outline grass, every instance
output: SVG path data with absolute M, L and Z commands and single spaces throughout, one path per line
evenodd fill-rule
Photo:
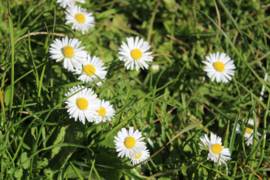
M 263 137 L 269 133 L 269 80 L 264 78 L 269 71 L 269 47 L 270 21 L 268 1 L 223 1 L 219 0 L 207 1 L 144 0 L 132 1 L 125 0 L 101 1 L 93 0 L 81 5 L 95 16 L 95 28 L 83 35 L 78 31 L 71 30 L 71 26 L 65 24 L 64 9 L 54 1 L 6 1 L 1 2 L 0 17 L 1 86 L 0 91 L 1 114 L 0 139 L 0 179 L 161 179 L 233 179 L 238 180 L 268 179 L 269 169 L 269 140 Z M 76 85 L 90 86 L 77 80 L 77 77 L 63 68 L 62 63 L 50 59 L 49 48 L 55 38 L 61 38 L 66 35 L 71 38 L 78 38 L 91 56 L 97 56 L 103 60 L 108 71 L 107 78 L 101 87 L 92 87 L 100 99 L 104 99 L 113 104 L 116 114 L 112 121 L 98 124 L 90 123 L 83 124 L 70 118 L 64 105 L 65 95 L 68 89 Z M 142 132 L 151 156 L 146 164 L 132 166 L 128 159 L 118 158 L 115 150 L 114 137 L 121 128 L 131 126 Z M 155 56 L 148 70 L 126 70 L 119 58 L 118 51 L 122 42 L 133 35 L 148 41 Z M 232 58 L 237 68 L 233 80 L 228 83 L 217 83 L 210 80 L 203 69 L 205 56 L 218 51 L 224 52 Z M 202 136 L 212 132 L 222 137 L 223 146 L 230 149 L 232 160 L 227 161 L 227 165 L 217 166 L 214 162 L 207 160 L 207 152 L 200 149 L 199 144 Z M 246 146 L 243 134 L 236 134 L 236 126 L 232 123 L 241 123 L 243 118 L 251 118 L 259 121 L 259 126 L 248 126 L 263 135 L 259 137 L 255 137 L 251 146 Z M 159 71 L 151 70 L 152 65 L 159 65 Z M 265 94 L 261 95 L 262 85 L 265 85 Z

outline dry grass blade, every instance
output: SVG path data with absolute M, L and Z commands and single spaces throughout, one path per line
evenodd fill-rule
M 251 168 L 252 167 L 250 167 L 247 165 L 244 166 L 247 167 L 251 170 L 253 174 L 259 178 L 261 180 L 262 180 L 262 178 L 254 172 Z
M 169 113 L 170 115 L 172 111 L 178 107 L 174 107 L 169 111 L 167 112 L 165 116 L 169 115 Z M 165 117 L 163 116 L 161 117 L 160 118 L 153 121 L 153 123 L 157 122 Z
M 30 33 L 23 36 L 17 39 L 14 43 L 14 45 L 19 41 L 24 38 L 29 37 L 27 36 L 38 35 L 46 35 L 51 34 L 49 35 L 54 35 L 62 37 L 65 37 L 67 35 L 60 33 L 55 33 L 41 32 L 32 32 L 34 33 Z

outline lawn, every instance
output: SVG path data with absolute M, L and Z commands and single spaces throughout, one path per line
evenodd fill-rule
M 192 179 L 267 180 L 270 169 L 270 153 L 268 135 L 270 131 L 269 124 L 270 83 L 268 76 L 269 71 L 270 1 L 230 0 L 96 0 L 77 0 L 77 6 L 62 4 L 70 0 L 41 1 L 17 0 L 1 1 L 0 16 L 0 78 L 1 82 L 0 95 L 1 108 L 0 113 L 0 179 L 32 179 L 64 179 L 126 180 L 153 179 L 165 180 L 176 179 Z M 72 16 L 71 10 L 79 6 L 85 10 Z M 68 23 L 66 14 L 71 14 L 71 19 Z M 101 65 L 90 65 L 94 60 Z

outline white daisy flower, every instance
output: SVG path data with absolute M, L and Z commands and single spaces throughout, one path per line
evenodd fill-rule
M 92 15 L 92 13 L 87 13 L 86 9 L 81 8 L 80 6 L 74 5 L 74 6 L 69 6 L 66 12 L 66 20 L 67 20 L 65 24 L 73 24 L 72 27 L 72 29 L 81 30 L 82 32 L 83 35 L 85 31 L 87 33 L 89 28 L 94 28 L 94 18 Z
M 101 102 L 100 100 L 100 103 L 99 110 L 97 110 L 98 114 L 95 118 L 96 123 L 104 122 L 109 121 L 111 121 L 111 118 L 114 116 L 115 110 L 114 110 L 112 105 L 107 101 L 102 100 Z
M 234 64 L 234 61 L 228 56 L 224 53 L 221 53 L 221 54 L 218 52 L 215 54 L 210 53 L 210 56 L 206 56 L 206 59 L 210 62 L 204 61 L 203 62 L 205 65 L 206 63 L 206 66 L 204 70 L 205 71 L 207 72 L 208 77 L 210 77 L 213 82 L 216 78 L 216 80 L 218 83 L 222 81 L 226 83 L 233 78 L 230 77 L 235 75 L 235 73 L 234 69 L 236 68 Z
M 118 157 L 122 157 L 124 156 L 128 158 L 134 157 L 135 155 L 134 153 L 138 154 L 142 154 L 142 152 L 140 151 L 146 150 L 146 146 L 145 142 L 140 142 L 145 138 L 140 136 L 142 136 L 141 131 L 140 133 L 137 129 L 134 133 L 134 128 L 132 127 L 130 127 L 128 132 L 126 129 L 127 128 L 123 128 L 118 132 L 117 136 L 113 137 L 116 139 L 114 141 L 116 145 L 116 152 L 119 152 Z
M 104 64 L 99 58 L 95 56 L 92 58 L 88 55 L 85 62 L 83 63 L 81 67 L 75 70 L 74 69 L 74 74 L 81 74 L 81 76 L 79 76 L 78 80 L 80 80 L 83 82 L 88 82 L 91 84 L 95 84 L 99 86 L 103 85 L 102 84 L 100 81 L 100 79 L 104 80 L 107 73 L 107 72 L 105 69 Z
M 219 165 L 224 164 L 226 164 L 226 161 L 231 159 L 231 158 L 227 156 L 230 156 L 231 154 L 228 148 L 224 148 L 224 146 L 222 146 L 222 142 L 221 138 L 216 135 L 212 133 L 211 132 L 211 137 L 210 141 L 205 133 L 205 136 L 202 138 L 199 139 L 204 143 L 202 145 L 200 142 L 199 146 L 200 144 L 201 149 L 209 151 L 207 160 L 211 159 L 213 161 L 216 163 L 217 163 L 219 159 Z
M 245 140 L 247 140 L 246 142 L 247 146 L 252 145 L 253 141 L 253 134 L 254 130 L 253 129 L 248 127 L 244 127 L 245 131 L 244 136 Z M 252 119 L 247 120 L 243 119 L 244 123 L 246 124 L 246 123 L 250 125 L 254 126 L 254 120 Z M 239 123 L 238 125 L 237 123 L 236 132 L 240 134 L 241 132 L 241 127 Z M 258 132 L 257 131 L 257 136 L 261 136 L 262 135 Z
M 66 6 L 71 6 L 75 5 L 76 2 L 85 3 L 85 0 L 57 0 L 57 3 L 60 3 L 60 7 L 61 6 L 64 8 L 68 7 Z
M 62 38 L 62 41 L 58 39 L 55 39 L 53 43 L 49 46 L 51 46 L 49 51 L 51 55 L 51 58 L 56 60 L 56 62 L 58 62 L 62 60 L 64 60 L 64 68 L 67 69 L 69 70 L 67 71 L 73 71 L 75 66 L 75 68 L 80 68 L 82 63 L 86 62 L 85 61 L 85 58 L 87 54 L 87 52 L 81 49 L 84 49 L 84 46 L 79 48 L 81 41 L 78 41 L 78 39 L 68 39 L 67 35 L 65 38 Z
M 144 161 L 150 157 L 150 154 L 148 149 L 144 150 L 141 151 L 140 149 L 141 153 L 142 154 L 133 154 L 136 156 L 129 158 L 132 160 L 130 161 L 133 165 L 133 166 L 140 163 Z M 144 162 L 145 163 L 148 161 Z
M 78 117 L 83 124 L 85 124 L 85 120 L 86 118 L 89 122 L 93 122 L 95 117 L 98 115 L 97 110 L 99 110 L 99 107 L 100 101 L 91 89 L 87 88 L 84 89 L 84 85 L 80 87 L 79 85 L 73 87 L 69 89 L 69 92 L 65 94 L 66 98 L 69 97 L 65 102 L 67 104 L 66 108 L 68 108 L 68 112 L 70 116 L 70 118 L 74 117 L 76 122 Z
M 139 37 L 137 36 L 134 41 L 133 37 L 127 38 L 127 45 L 124 41 L 120 48 L 118 53 L 121 55 L 119 58 L 121 61 L 125 61 L 125 65 L 127 69 L 129 69 L 133 70 L 135 65 L 136 70 L 138 71 L 140 67 L 143 69 L 148 69 L 149 65 L 148 66 L 147 62 L 152 62 L 154 57 L 150 56 L 153 53 L 151 52 L 147 52 L 150 48 L 151 47 L 147 41 L 145 41 L 142 39 L 139 40 Z

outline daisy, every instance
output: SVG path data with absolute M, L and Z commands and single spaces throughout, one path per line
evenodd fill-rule
M 75 66 L 75 68 L 80 68 L 82 63 L 84 63 L 87 52 L 81 49 L 84 49 L 84 46 L 79 48 L 81 41 L 78 41 L 78 39 L 68 39 L 67 35 L 65 38 L 62 38 L 62 41 L 58 39 L 55 39 L 53 43 L 49 46 L 51 46 L 49 51 L 51 55 L 51 58 L 56 60 L 56 62 L 58 62 L 62 60 L 64 60 L 64 68 L 67 69 L 69 70 L 67 71 L 73 71 Z
M 65 8 L 68 6 L 70 6 L 75 5 L 76 1 L 81 3 L 85 3 L 85 0 L 57 0 L 57 3 L 60 3 L 60 7 L 61 5 L 64 9 Z
M 84 89 L 84 86 L 79 86 L 79 85 L 73 87 L 69 89 L 69 92 L 65 94 L 66 98 L 69 97 L 65 102 L 67 104 L 66 108 L 68 108 L 67 112 L 69 113 L 70 117 L 70 118 L 74 117 L 76 122 L 77 121 L 77 117 L 83 124 L 85 124 L 85 120 L 86 118 L 89 122 L 93 122 L 96 115 L 98 115 L 97 110 L 99 110 L 99 107 L 100 101 L 91 89 L 87 88 Z
M 247 146 L 252 145 L 253 141 L 253 134 L 254 130 L 253 129 L 248 127 L 244 127 L 245 131 L 244 136 L 245 140 L 247 140 L 246 142 Z M 246 123 L 250 125 L 254 126 L 254 120 L 252 119 L 247 120 L 243 119 L 244 123 L 246 124 Z M 239 123 L 238 125 L 237 123 L 236 132 L 240 134 L 241 132 L 241 127 Z M 258 132 L 257 131 L 257 136 L 261 136 L 262 135 Z
M 210 141 L 205 133 L 205 136 L 202 138 L 199 139 L 203 142 L 203 144 L 201 143 L 199 144 L 201 148 L 201 149 L 209 151 L 207 160 L 211 159 L 213 161 L 216 163 L 217 163 L 219 159 L 219 164 L 217 165 L 226 164 L 226 161 L 232 159 L 229 157 L 228 156 L 232 155 L 231 154 L 228 148 L 224 148 L 224 146 L 222 146 L 222 142 L 221 138 L 216 135 L 212 133 L 211 132 L 211 137 Z
M 145 142 L 140 142 L 145 138 L 140 136 L 142 136 L 141 131 L 140 133 L 137 129 L 134 133 L 134 128 L 132 127 L 130 127 L 128 132 L 126 129 L 127 128 L 123 128 L 118 132 L 117 136 L 113 137 L 116 139 L 114 141 L 116 145 L 116 152 L 119 152 L 118 157 L 124 157 L 131 158 L 135 156 L 135 152 L 138 155 L 143 153 L 140 151 L 146 150 L 146 146 Z
M 221 53 L 221 54 L 218 52 L 215 54 L 210 53 L 210 56 L 206 56 L 206 59 L 210 62 L 204 61 L 203 62 L 206 66 L 204 70 L 205 71 L 207 72 L 208 77 L 210 77 L 213 82 L 216 78 L 216 80 L 218 83 L 222 81 L 226 83 L 233 78 L 230 77 L 233 76 L 235 73 L 234 69 L 236 68 L 234 64 L 234 61 L 228 56 L 224 53 Z
M 92 13 L 88 13 L 87 14 L 86 9 L 81 8 L 80 6 L 79 6 L 76 5 L 68 7 L 68 8 L 66 12 L 66 20 L 67 20 L 65 24 L 72 24 L 72 29 L 81 30 L 82 32 L 83 35 L 85 31 L 86 32 L 87 32 L 89 28 L 94 28 L 94 17 L 90 15 L 92 15 Z
M 100 100 L 100 103 L 99 110 L 97 110 L 98 114 L 95 118 L 96 123 L 104 122 L 109 121 L 111 121 L 111 118 L 114 116 L 115 110 L 114 110 L 112 105 L 107 101 L 102 100 L 101 102 Z
M 143 150 L 141 151 L 140 149 L 141 154 L 133 154 L 136 156 L 129 158 L 132 160 L 130 161 L 133 165 L 133 166 L 142 162 L 149 158 L 150 156 L 149 150 L 145 149 L 147 150 Z M 148 161 L 144 162 L 145 163 Z
M 140 41 L 138 36 L 137 36 L 134 41 L 133 37 L 127 38 L 127 45 L 124 41 L 120 48 L 118 53 L 121 55 L 119 58 L 121 61 L 125 61 L 125 65 L 127 69 L 129 69 L 133 70 L 135 66 L 137 72 L 141 66 L 142 69 L 148 69 L 149 65 L 145 62 L 152 62 L 154 57 L 150 56 L 153 53 L 151 52 L 147 52 L 150 48 L 151 47 L 147 41 L 143 41 L 143 39 L 140 39 Z
M 74 69 L 74 74 L 81 74 L 81 76 L 79 76 L 78 80 L 80 80 L 83 82 L 88 82 L 91 84 L 95 84 L 99 86 L 103 85 L 102 84 L 100 81 L 101 79 L 104 80 L 107 73 L 107 72 L 105 69 L 104 64 L 99 58 L 95 56 L 92 58 L 88 55 L 85 62 L 83 63 L 81 67 L 75 70 Z

